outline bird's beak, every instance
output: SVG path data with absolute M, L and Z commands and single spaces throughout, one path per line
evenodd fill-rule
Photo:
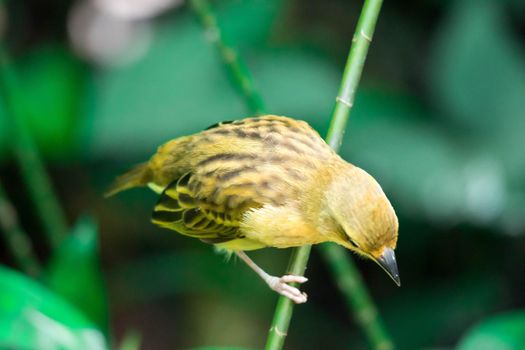
M 396 260 L 394 250 L 389 248 L 385 248 L 382 255 L 375 261 L 386 271 L 389 276 L 393 279 L 397 286 L 400 286 L 401 284 Z

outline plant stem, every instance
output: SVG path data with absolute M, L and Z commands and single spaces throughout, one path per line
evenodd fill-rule
M 371 348 L 377 350 L 390 350 L 394 348 L 394 345 L 364 284 L 359 273 L 352 260 L 348 260 L 348 253 L 342 247 L 329 243 L 322 246 L 322 254 L 329 264 L 333 275 L 344 297 L 349 309 L 353 310 L 355 320 L 363 330 L 367 338 Z
M 18 267 L 27 274 L 34 277 L 38 275 L 41 269 L 37 258 L 33 250 L 33 246 L 28 236 L 19 225 L 17 214 L 13 206 L 8 198 L 1 182 L 0 183 L 0 227 L 6 242 L 13 256 Z
M 262 99 L 253 84 L 250 72 L 236 51 L 232 46 L 228 45 L 224 36 L 217 24 L 216 18 L 207 0 L 190 0 L 190 4 L 200 20 L 205 30 L 206 36 L 216 47 L 221 57 L 224 62 L 234 86 L 243 97 L 250 111 L 256 114 L 263 114 L 265 109 Z
M 32 137 L 24 122 L 27 112 L 24 108 L 23 93 L 17 83 L 15 72 L 11 66 L 4 48 L 0 46 L 0 94 L 4 101 L 12 132 L 11 141 L 15 157 L 20 168 L 21 173 L 39 217 L 42 223 L 50 245 L 53 250 L 57 247 L 65 236 L 67 231 L 65 216 L 55 195 L 49 178 Z
M 382 3 L 382 0 L 365 0 L 356 28 L 352 41 L 352 43 L 343 74 L 341 83 L 332 117 L 331 122 L 326 139 L 332 148 L 337 151 L 341 145 L 350 111 L 353 105 L 356 91 L 359 83 L 370 43 L 372 39 L 375 27 Z
M 322 253 L 329 266 L 350 310 L 353 310 L 354 316 L 366 335 L 372 348 L 378 350 L 384 350 L 393 349 L 393 345 L 354 263 L 343 248 L 332 244 L 322 245 Z M 332 116 L 331 123 L 326 139 L 330 146 L 337 151 L 341 145 L 347 120 L 354 101 L 355 95 L 381 6 L 383 0 L 366 0 L 358 22 L 344 71 L 341 84 Z M 246 67 L 239 63 L 240 59 L 233 49 L 225 44 L 216 20 L 207 1 L 203 0 L 191 0 L 192 5 L 215 44 L 218 48 L 225 63 L 236 78 L 233 82 L 238 91 L 242 94 L 249 108 L 257 112 L 264 111 L 263 104 L 253 87 L 249 73 L 246 69 L 235 69 L 235 65 Z M 277 304 L 266 346 L 267 350 L 282 349 L 293 311 L 293 304 L 288 298 L 280 297 Z M 305 246 L 294 249 L 287 272 L 303 276 L 312 246 Z M 250 96 L 257 96 L 255 104 Z M 229 57 L 235 57 L 234 65 Z M 233 56 L 227 54 L 233 52 Z

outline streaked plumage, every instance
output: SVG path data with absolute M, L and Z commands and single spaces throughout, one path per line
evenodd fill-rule
M 108 193 L 110 195 L 131 187 L 147 185 L 161 195 L 154 209 L 152 221 L 158 225 L 230 250 L 252 250 L 269 246 L 281 248 L 332 241 L 378 261 L 386 249 L 394 250 L 397 239 L 398 222 L 393 209 L 378 183 L 365 172 L 341 159 L 306 122 L 278 116 L 269 115 L 218 124 L 196 134 L 178 138 L 159 147 L 157 153 L 147 162 L 120 177 Z

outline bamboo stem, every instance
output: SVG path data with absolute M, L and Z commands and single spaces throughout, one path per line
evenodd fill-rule
M 232 46 L 228 45 L 224 36 L 217 24 L 217 20 L 207 0 L 190 0 L 190 5 L 200 20 L 205 30 L 206 36 L 216 47 L 227 69 L 234 86 L 243 97 L 250 111 L 256 114 L 263 114 L 265 109 L 262 99 L 254 86 L 250 72 L 240 56 Z
M 41 268 L 28 235 L 20 226 L 18 221 L 18 217 L 14 207 L 9 200 L 1 182 L 0 183 L 0 227 L 10 251 L 14 258 L 17 266 L 26 274 L 35 277 L 40 273 Z
M 369 46 L 372 40 L 375 27 L 382 3 L 382 0 L 365 0 L 356 28 L 352 41 L 352 43 L 344 70 L 340 87 L 336 101 L 335 108 L 332 115 L 331 124 L 326 139 L 332 148 L 337 151 L 341 145 L 346 125 L 349 115 L 354 103 L 355 95 L 361 76 Z
M 50 245 L 53 250 L 57 247 L 65 236 L 67 231 L 66 219 L 58 200 L 53 191 L 50 180 L 31 135 L 24 122 L 24 117 L 27 112 L 24 108 L 23 95 L 17 83 L 16 76 L 10 63 L 4 48 L 0 46 L 0 93 L 5 105 L 12 132 L 11 141 L 15 157 L 37 213 L 42 223 Z

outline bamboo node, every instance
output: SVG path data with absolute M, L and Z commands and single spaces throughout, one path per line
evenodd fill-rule
M 366 34 L 362 29 L 360 32 L 360 34 L 366 41 L 371 42 L 372 40 L 372 38 Z
M 351 102 L 339 96 L 337 97 L 336 98 L 336 102 L 340 102 L 341 103 L 349 108 L 350 108 L 354 105 Z
M 280 331 L 276 326 L 270 328 L 270 332 L 274 331 L 277 335 L 283 337 L 287 336 L 287 333 L 285 332 Z

